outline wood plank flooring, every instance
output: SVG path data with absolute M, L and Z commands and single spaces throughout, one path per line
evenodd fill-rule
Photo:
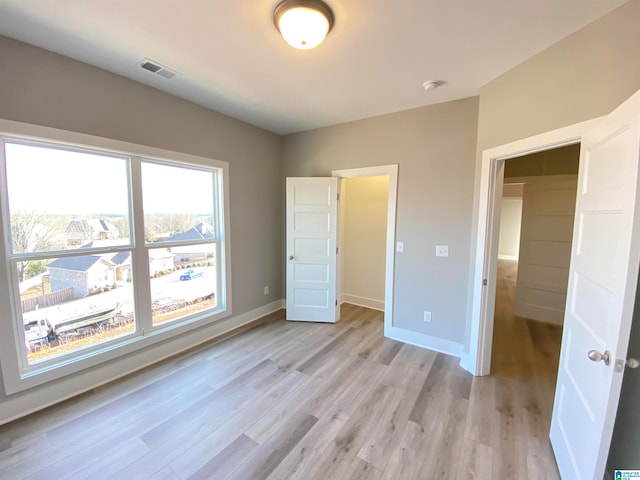
M 395 480 L 400 479 L 556 479 L 558 474 L 548 440 L 549 421 L 559 346 L 559 329 L 512 317 L 497 318 L 494 351 L 495 375 L 475 379 L 459 367 L 459 359 L 383 338 L 382 313 L 344 304 L 342 321 L 335 325 L 284 322 L 281 312 L 251 330 L 190 352 L 16 422 L 0 427 L 0 479 L 234 479 L 238 480 L 283 479 Z M 508 311 L 508 299 L 499 303 Z

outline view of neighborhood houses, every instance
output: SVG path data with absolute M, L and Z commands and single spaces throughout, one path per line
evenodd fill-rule
M 26 340 L 29 348 L 29 360 L 37 361 L 133 332 L 134 303 L 132 281 L 131 253 L 127 250 L 114 253 L 90 254 L 21 262 L 17 266 L 23 273 L 23 279 L 19 284 Z M 201 244 L 148 248 L 153 321 L 155 325 L 215 306 L 216 275 L 215 270 L 215 242 Z M 167 244 L 186 239 L 213 240 L 212 226 L 204 221 L 186 230 L 165 236 Z M 100 248 L 115 244 L 128 244 L 128 238 L 104 238 L 105 229 L 101 228 L 92 233 L 94 239 L 82 238 L 80 249 Z M 107 227 L 114 234 L 109 221 L 87 223 Z M 181 279 L 188 271 L 193 277 L 188 281 Z
M 130 245 L 130 227 L 127 159 L 33 145 L 7 144 L 5 148 L 12 254 L 38 253 L 17 258 L 15 264 L 30 364 L 133 332 L 134 305 L 131 252 L 121 248 Z M 215 236 L 213 225 L 213 173 L 209 171 L 142 161 L 142 177 L 145 242 L 155 244 L 148 250 L 152 303 L 152 320 L 155 325 L 215 306 L 216 277 Z M 78 249 L 78 255 L 42 258 L 41 253 Z M 114 246 L 120 251 L 103 253 Z M 189 246 L 178 243 L 192 242 Z

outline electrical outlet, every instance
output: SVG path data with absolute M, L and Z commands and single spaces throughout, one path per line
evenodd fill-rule
M 436 248 L 436 256 L 439 257 L 448 257 L 449 255 L 449 247 L 447 246 L 437 245 Z
M 432 319 L 431 312 L 429 311 L 424 311 L 424 322 L 430 323 Z
M 269 286 L 264 286 L 264 295 L 268 295 L 269 293 Z

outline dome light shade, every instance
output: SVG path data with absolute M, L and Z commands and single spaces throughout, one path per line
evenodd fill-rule
M 295 48 L 306 50 L 311 49 L 319 45 L 333 27 L 334 19 L 333 13 L 329 6 L 320 0 L 284 0 L 275 8 L 273 16 L 274 24 L 288 44 Z

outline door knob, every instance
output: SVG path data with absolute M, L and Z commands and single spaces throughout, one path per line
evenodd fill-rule
M 289 260 L 294 260 L 295 257 L 292 255 L 290 255 L 289 258 Z
M 588 353 L 588 358 L 593 361 L 596 362 L 602 361 L 606 364 L 604 365 L 609 365 L 610 363 L 610 352 L 608 351 L 603 352 L 605 353 L 600 353 L 599 351 L 595 350 L 590 350 Z
M 634 358 L 628 358 L 626 361 L 626 366 L 629 368 L 635 369 L 639 367 L 640 366 L 640 362 L 638 359 Z

